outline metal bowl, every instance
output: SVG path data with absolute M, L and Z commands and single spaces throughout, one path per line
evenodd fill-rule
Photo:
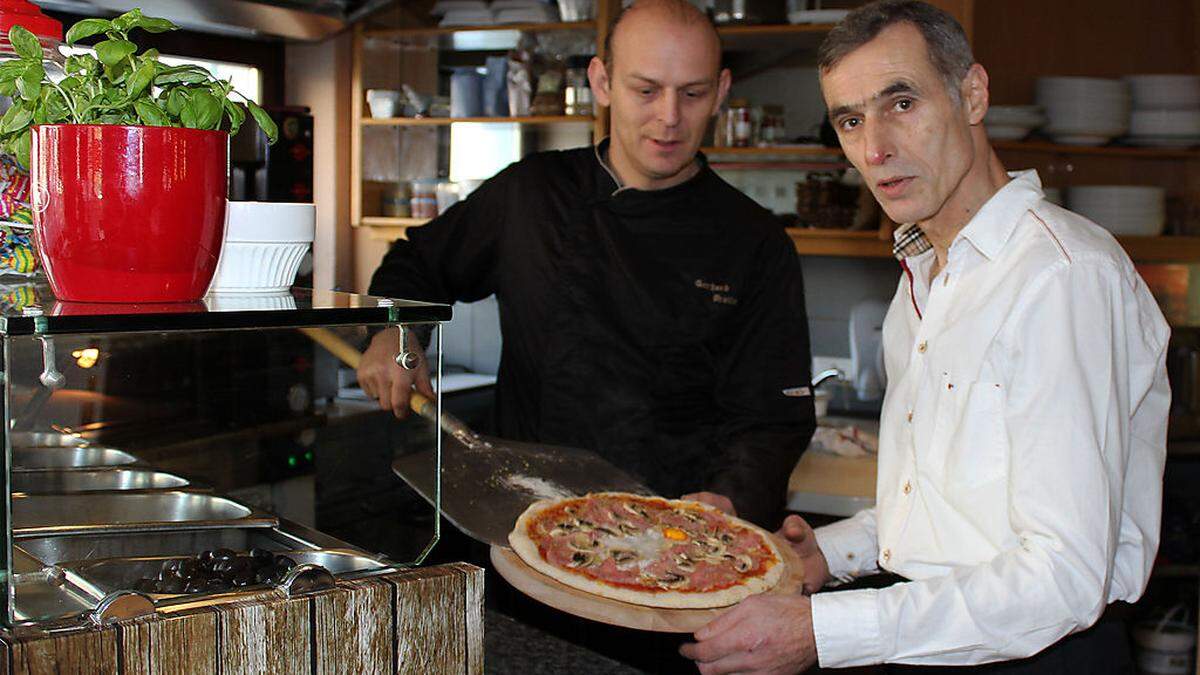
M 277 518 L 251 509 L 230 499 L 206 494 L 173 491 L 169 492 L 124 494 L 120 493 L 88 494 L 12 495 L 13 536 L 25 537 L 43 534 L 70 534 L 101 531 L 135 532 L 140 531 L 157 531 L 182 527 L 195 528 L 222 527 L 232 525 L 273 526 L 279 523 Z
M 14 448 L 12 452 L 12 463 L 14 471 L 85 468 L 90 467 L 119 466 L 131 464 L 137 461 L 136 457 L 124 451 L 111 448 L 91 446 L 81 447 L 60 447 Z
M 151 470 L 118 468 L 114 469 L 89 469 L 74 471 L 24 471 L 14 473 L 11 480 L 11 488 L 14 493 L 36 494 L 76 493 L 106 491 L 170 489 L 186 487 L 190 484 L 187 480 L 173 474 Z
M 77 434 L 58 432 L 37 431 L 33 432 L 9 431 L 10 444 L 14 448 L 74 447 L 85 446 L 91 444 L 88 440 Z
M 94 533 L 75 536 L 42 536 L 24 539 L 14 545 L 14 551 L 21 550 L 46 565 L 57 565 L 88 560 L 117 558 L 190 556 L 204 550 L 226 548 L 239 551 L 260 548 L 276 552 L 316 548 L 313 544 L 303 539 L 272 528 L 244 527 L 230 527 L 220 529 L 180 530 L 146 533 Z

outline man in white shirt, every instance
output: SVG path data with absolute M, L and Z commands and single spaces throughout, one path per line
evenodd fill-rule
M 750 598 L 696 633 L 696 642 L 681 649 L 705 673 L 796 672 L 812 666 L 837 667 L 887 663 L 917 668 L 949 665 L 993 673 L 1132 673 L 1125 636 L 1118 622 L 1096 623 L 1111 602 L 1137 600 L 1144 591 L 1157 549 L 1169 398 L 1164 357 L 1170 331 L 1147 288 L 1116 241 L 1100 227 L 1045 200 L 1036 171 L 1007 174 L 988 142 L 983 124 L 988 105 L 988 74 L 973 58 L 962 27 L 942 11 L 912 0 L 887 0 L 858 9 L 830 34 L 820 53 L 821 87 L 843 148 L 891 219 L 900 222 L 895 249 L 904 271 L 883 327 L 888 386 L 882 409 L 876 507 L 814 532 L 800 517 L 790 516 L 782 530 L 806 562 L 805 592 L 883 570 L 908 580 L 885 588 Z

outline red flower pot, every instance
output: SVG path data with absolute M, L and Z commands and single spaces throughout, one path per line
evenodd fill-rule
M 59 300 L 82 302 L 192 302 L 203 296 L 216 270 L 224 231 L 228 167 L 228 132 L 178 128 L 107 125 L 41 125 L 34 128 L 31 158 L 31 175 L 35 231 L 39 253 L 52 290 Z

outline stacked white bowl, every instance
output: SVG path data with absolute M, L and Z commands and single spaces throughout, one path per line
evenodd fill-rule
M 1036 101 L 1045 110 L 1048 120 L 1042 131 L 1059 143 L 1073 145 L 1102 145 L 1127 132 L 1130 119 L 1131 102 L 1128 84 L 1122 80 L 1080 77 L 1041 77 L 1036 81 Z
M 1011 105 L 1009 106 L 990 106 L 984 120 L 989 138 L 996 140 L 1022 140 L 1033 130 L 1045 123 L 1046 119 L 1041 107 L 1034 105 Z
M 1123 78 L 1130 86 L 1134 106 L 1127 142 L 1133 145 L 1159 147 L 1188 147 L 1200 145 L 1200 76 L 1188 75 L 1136 75 Z
M 1116 235 L 1137 236 L 1157 236 L 1162 234 L 1165 224 L 1165 191 L 1162 187 L 1123 185 L 1109 186 L 1073 186 L 1067 189 L 1068 208 L 1090 219 Z

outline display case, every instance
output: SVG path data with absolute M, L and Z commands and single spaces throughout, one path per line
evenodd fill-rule
M 84 305 L 56 302 L 45 288 L 28 287 L 5 303 L 0 323 L 3 348 L 4 474 L 10 496 L 0 516 L 7 539 L 2 551 L 7 592 L 0 596 L 0 619 L 8 635 L 23 628 L 67 628 L 238 602 L 268 594 L 289 597 L 402 570 L 422 562 L 439 537 L 437 489 L 388 516 L 411 524 L 399 545 L 361 537 L 351 543 L 319 531 L 316 503 L 323 472 L 337 474 L 370 456 L 418 455 L 424 481 L 437 485 L 440 466 L 439 324 L 450 319 L 449 306 L 300 289 L 278 296 L 228 296 L 185 305 Z M 374 331 L 398 326 L 397 339 L 411 332 L 427 342 L 429 358 L 412 357 L 404 365 L 430 369 L 433 393 L 424 412 L 399 420 L 367 401 L 338 397 L 339 371 L 330 346 L 349 362 Z M 402 481 L 388 472 L 381 494 L 403 489 Z

